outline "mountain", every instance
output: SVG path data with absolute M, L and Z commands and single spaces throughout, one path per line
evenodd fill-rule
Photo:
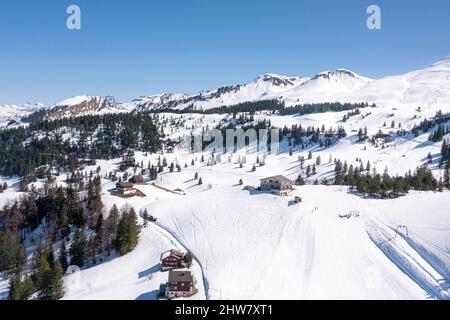
M 291 77 L 273 74 L 266 74 L 258 77 L 253 81 L 247 84 L 228 86 L 192 95 L 184 94 L 164 94 L 138 100 L 138 110 L 169 109 L 180 110 L 190 108 L 196 110 L 205 110 L 218 107 L 233 105 L 244 102 L 263 100 L 281 100 L 288 106 L 307 103 L 338 102 L 362 102 L 375 103 L 380 106 L 395 107 L 402 106 L 420 107 L 435 106 L 444 107 L 450 104 L 450 56 L 425 68 L 400 75 L 388 76 L 378 79 L 373 79 L 365 77 L 347 69 L 340 69 L 322 72 L 310 78 L 306 77 Z
M 130 104 L 120 104 L 117 99 L 111 96 L 90 96 L 84 95 L 82 96 L 77 96 L 67 99 L 55 104 L 48 113 L 45 118 L 52 119 L 63 117 L 79 116 L 97 114 L 124 112 L 131 111 Z
M 126 103 L 120 103 L 112 96 L 78 96 L 67 99 L 56 104 L 47 113 L 45 118 L 52 119 L 63 117 L 110 113 L 153 110 L 205 110 L 247 102 L 265 100 L 281 100 L 288 106 L 309 103 L 333 102 L 352 103 L 366 102 L 388 107 L 404 106 L 409 107 L 437 107 L 444 108 L 450 104 L 450 56 L 425 68 L 400 75 L 388 76 L 376 80 L 365 77 L 346 69 L 321 72 L 310 78 L 302 76 L 286 76 L 269 73 L 259 76 L 254 80 L 246 84 L 231 85 L 190 95 L 186 93 L 166 93 L 148 96 L 143 96 Z M 16 106 L 0 106 L 0 120 L 23 117 L 40 110 L 41 114 L 44 106 L 40 104 L 36 105 L 27 104 Z
M 345 102 L 339 97 L 350 95 L 355 91 L 374 81 L 373 79 L 367 78 L 345 69 L 338 69 L 334 71 L 328 71 L 322 72 L 316 75 L 309 80 L 285 92 L 283 99 L 287 105 L 293 105 L 302 103 L 336 102 L 334 101 Z
M 253 81 L 247 84 L 241 84 L 221 87 L 217 89 L 199 93 L 194 95 L 189 95 L 184 93 L 180 94 L 163 94 L 135 100 L 138 110 L 171 109 L 175 109 L 180 110 L 190 108 L 196 110 L 205 110 L 218 107 L 237 104 L 242 102 L 263 100 L 272 95 L 277 96 L 277 94 L 301 84 L 308 80 L 308 78 L 302 77 L 290 77 L 273 74 L 266 74 L 258 77 Z

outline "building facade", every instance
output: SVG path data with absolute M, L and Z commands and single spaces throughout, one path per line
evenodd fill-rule
M 196 293 L 195 282 L 194 278 L 190 271 L 169 271 L 169 275 L 168 282 L 166 285 L 166 298 L 171 299 L 181 297 L 188 297 L 192 296 Z
M 180 268 L 183 266 L 182 260 L 183 258 L 183 254 L 177 251 L 172 249 L 172 250 L 166 252 L 162 254 L 161 259 L 161 270 L 164 271 Z
M 293 187 L 293 182 L 289 179 L 284 176 L 280 175 L 269 177 L 260 180 L 260 188 L 262 191 L 266 191 L 282 196 L 286 196 L 292 191 Z
M 116 188 L 115 190 L 118 194 L 123 195 L 127 195 L 134 194 L 136 191 L 133 186 L 135 185 L 131 184 L 133 183 L 127 182 L 116 183 Z

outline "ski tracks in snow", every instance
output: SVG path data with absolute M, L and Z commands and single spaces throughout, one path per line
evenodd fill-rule
M 431 298 L 445 300 L 450 300 L 450 293 L 447 291 L 445 278 L 440 274 L 401 236 L 395 236 L 395 231 L 381 222 L 372 217 L 367 217 L 367 232 L 370 238 L 373 242 L 385 255 L 389 260 L 397 266 L 400 270 L 425 291 L 426 291 Z

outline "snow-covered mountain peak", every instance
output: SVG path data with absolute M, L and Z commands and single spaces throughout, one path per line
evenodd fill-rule
M 365 77 L 359 75 L 354 72 L 347 69 L 346 69 L 341 68 L 334 71 L 327 71 L 321 72 L 314 76 L 311 80 L 323 79 L 339 81 L 345 78 L 363 80 L 361 81 L 368 82 L 373 81 L 372 79 Z
M 46 117 L 48 119 L 53 119 L 63 117 L 77 116 L 86 115 L 90 115 L 102 113 L 113 112 L 123 112 L 123 109 L 118 101 L 115 97 L 109 96 L 95 96 L 82 95 L 78 96 L 75 96 L 61 101 L 55 104 L 48 113 Z
M 270 84 L 271 85 L 281 87 L 286 87 L 293 86 L 299 84 L 299 82 L 304 81 L 305 81 L 305 77 L 298 76 L 294 76 L 292 77 L 280 75 L 272 73 L 267 73 L 257 77 L 254 82 L 258 83 L 259 82 L 265 82 Z

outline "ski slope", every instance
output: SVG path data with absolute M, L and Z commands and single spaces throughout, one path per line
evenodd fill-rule
M 205 181 L 217 180 L 211 190 L 200 190 L 185 198 L 154 203 L 146 207 L 151 212 L 158 213 L 158 223 L 169 230 L 198 257 L 203 266 L 208 283 L 209 297 L 213 299 L 400 299 L 449 298 L 445 288 L 449 276 L 440 274 L 424 259 L 420 265 L 426 265 L 425 269 L 414 268 L 406 270 L 400 268 L 403 257 L 416 251 L 409 245 L 396 250 L 398 257 L 389 256 L 382 250 L 371 224 L 379 209 L 376 201 L 362 199 L 336 187 L 310 186 L 300 188 L 294 193 L 303 196 L 304 202 L 299 205 L 290 204 L 290 199 L 259 193 L 251 193 L 229 183 L 230 173 L 221 173 L 216 170 L 209 176 L 207 171 L 199 173 Z M 359 210 L 360 218 L 342 219 L 337 215 Z M 442 263 L 448 267 L 450 263 L 448 250 L 440 258 Z M 450 234 L 441 233 L 438 241 L 450 241 Z M 442 197 L 439 207 L 447 205 L 450 201 Z M 433 274 L 431 279 L 424 276 L 428 271 Z M 366 210 L 367 201 L 371 202 L 370 210 Z M 408 201 L 414 201 L 413 195 Z

